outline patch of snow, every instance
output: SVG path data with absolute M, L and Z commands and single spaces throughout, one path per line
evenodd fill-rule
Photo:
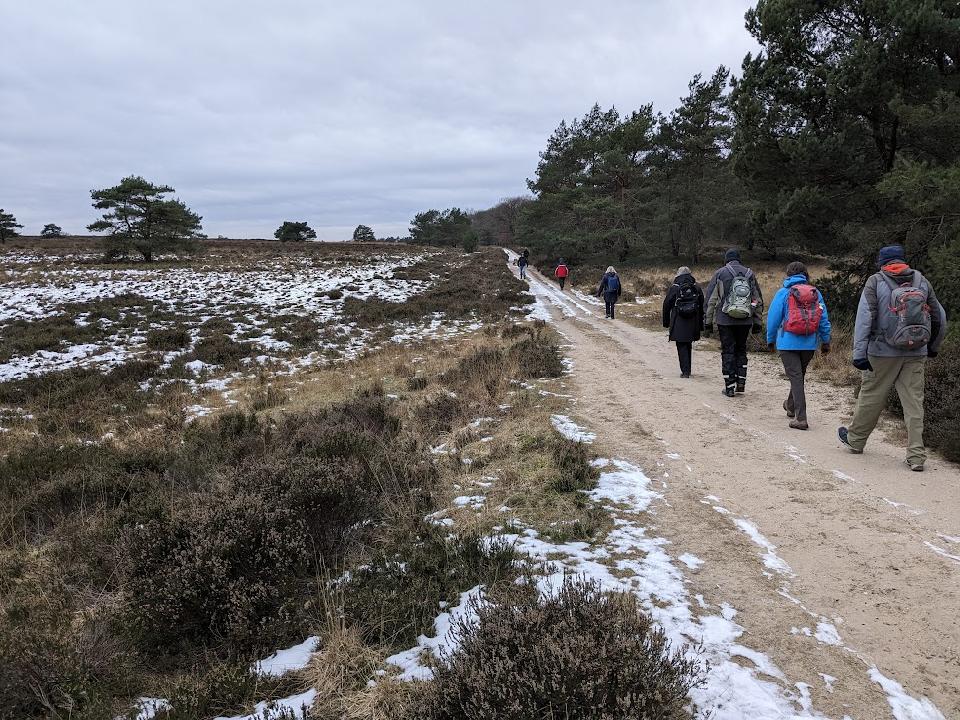
M 764 565 L 769 569 L 779 574 L 788 575 L 793 576 L 793 572 L 789 565 L 781 558 L 776 553 L 776 546 L 771 543 L 758 529 L 754 524 L 742 518 L 735 518 L 733 523 L 740 529 L 750 538 L 752 542 L 766 551 L 763 556 Z
M 563 415 L 551 415 L 551 422 L 554 428 L 563 436 L 575 442 L 592 443 L 596 437 L 595 433 L 587 431 L 579 426 L 567 416 Z
M 924 541 L 924 545 L 925 545 L 939 555 L 955 562 L 960 563 L 960 556 L 954 555 L 950 553 L 946 550 L 935 545 L 927 541 Z
M 827 674 L 823 673 L 819 673 L 820 677 L 823 679 L 826 691 L 832 693 L 834 689 L 834 684 L 837 680 L 837 678 Z
M 416 646 L 396 654 L 386 659 L 386 663 L 399 669 L 400 673 L 395 678 L 401 681 L 428 680 L 433 679 L 433 671 L 423 662 L 425 654 L 439 660 L 444 653 L 452 652 L 456 649 L 458 640 L 452 629 L 462 621 L 472 625 L 477 619 L 474 602 L 483 602 L 483 591 L 481 586 L 476 586 L 460 595 L 459 603 L 455 607 L 445 610 L 434 619 L 434 637 L 419 636 Z
M 869 676 L 871 680 L 879 685 L 887 695 L 887 699 L 896 720 L 946 720 L 930 700 L 924 697 L 919 700 L 907 694 L 902 686 L 896 681 L 886 677 L 875 666 L 869 669 Z
M 133 720 L 151 720 L 160 712 L 172 709 L 172 707 L 168 700 L 160 698 L 140 697 L 135 701 L 133 709 L 137 712 Z M 123 720 L 124 716 L 120 716 L 114 720 Z
M 476 509 L 481 507 L 486 503 L 486 498 L 481 495 L 475 495 L 471 496 L 461 496 L 454 498 L 453 503 L 455 507 L 464 507 L 469 506 Z
M 278 711 L 285 711 L 293 713 L 295 717 L 304 720 L 309 717 L 309 711 L 317 697 L 317 691 L 312 688 L 305 692 L 281 699 L 256 703 L 253 714 L 225 717 L 218 717 L 214 720 L 267 720 L 275 716 Z
M 842 644 L 841 638 L 836 628 L 832 623 L 825 621 L 821 621 L 817 623 L 815 635 L 814 636 L 819 642 L 828 645 L 838 646 Z
M 276 652 L 268 657 L 256 662 L 253 667 L 253 671 L 261 675 L 279 677 L 290 671 L 300 670 L 306 667 L 319 644 L 319 636 L 310 636 L 304 642 Z
M 698 570 L 704 563 L 704 561 L 697 557 L 689 553 L 683 553 L 678 558 L 683 564 L 692 570 Z

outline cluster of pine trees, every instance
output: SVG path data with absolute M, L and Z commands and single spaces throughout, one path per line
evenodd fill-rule
M 862 273 L 880 245 L 903 242 L 912 261 L 924 267 L 952 308 L 960 304 L 960 4 L 943 0 L 760 0 L 745 18 L 762 51 L 746 56 L 739 77 L 722 67 L 708 77 L 695 76 L 679 106 L 665 116 L 648 105 L 627 114 L 594 106 L 581 118 L 560 124 L 549 139 L 529 186 L 531 198 L 511 198 L 470 217 L 481 243 L 523 245 L 542 258 L 562 256 L 576 263 L 602 258 L 626 262 L 673 256 L 697 260 L 707 248 L 735 244 L 776 257 L 786 251 L 828 256 L 847 274 Z

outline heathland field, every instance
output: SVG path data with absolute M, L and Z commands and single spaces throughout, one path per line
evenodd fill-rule
M 501 248 L 474 252 L 408 245 L 208 242 L 200 257 L 107 265 L 80 241 L 19 241 L 0 252 L 0 718 L 323 719 L 716 718 L 886 717 L 943 718 L 959 701 L 950 681 L 950 585 L 958 532 L 934 491 L 956 472 L 938 460 L 927 489 L 915 492 L 873 482 L 870 468 L 896 455 L 895 438 L 856 460 L 840 455 L 818 428 L 784 444 L 777 407 L 782 382 L 769 362 L 757 359 L 752 396 L 722 409 L 708 369 L 716 354 L 697 352 L 698 377 L 684 386 L 674 379 L 672 349 L 645 316 L 656 301 L 638 279 L 622 325 L 599 320 L 595 297 L 574 288 L 562 294 L 539 274 L 521 283 Z M 823 419 L 846 410 L 846 390 L 816 388 L 812 405 Z M 901 587 L 880 556 L 912 570 Z M 917 650 L 898 654 L 908 633 Z

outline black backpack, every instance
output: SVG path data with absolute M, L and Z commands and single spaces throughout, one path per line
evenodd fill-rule
M 698 308 L 699 304 L 698 299 L 698 294 L 695 288 L 692 284 L 679 285 L 679 289 L 675 303 L 675 307 L 678 315 L 683 318 L 693 318 L 697 316 Z

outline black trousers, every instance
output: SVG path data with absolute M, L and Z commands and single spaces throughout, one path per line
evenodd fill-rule
M 617 298 L 616 293 L 605 293 L 604 295 L 606 310 L 606 314 L 609 318 L 614 319 L 615 306 Z
M 786 410 L 795 414 L 797 420 L 807 421 L 805 393 L 805 377 L 808 365 L 814 356 L 814 351 L 797 351 L 781 350 L 780 355 L 786 374 L 790 382 L 791 390 L 784 405 Z
M 721 345 L 722 371 L 729 385 L 745 382 L 747 374 L 747 343 L 751 329 L 751 325 L 717 325 Z
M 676 345 L 681 373 L 687 375 L 691 374 L 692 362 L 692 342 L 676 342 Z
M 559 287 L 562 291 L 564 289 L 564 285 L 565 283 L 566 277 L 558 277 L 557 279 L 558 281 Z

